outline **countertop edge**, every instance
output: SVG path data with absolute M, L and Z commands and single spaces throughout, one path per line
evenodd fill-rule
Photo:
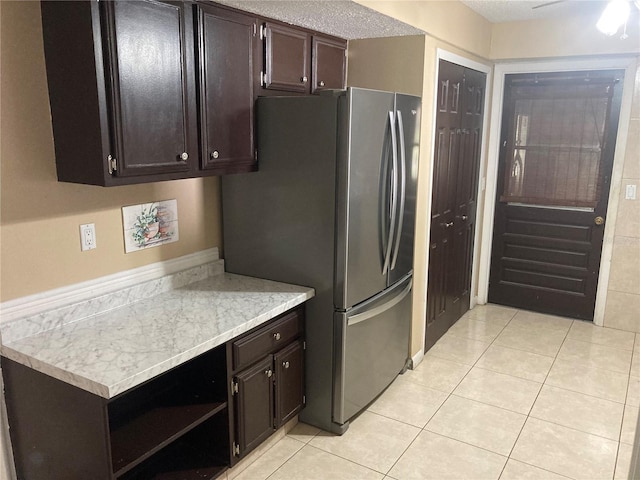
M 136 374 L 114 384 L 106 385 L 40 360 L 17 350 L 6 344 L 0 345 L 0 354 L 6 358 L 64 382 L 70 385 L 92 393 L 108 400 L 166 372 L 242 334 L 313 298 L 315 294 L 314 289 L 309 287 L 306 292 L 298 294 L 294 299 L 287 301 L 208 340 L 186 351 L 165 360 Z

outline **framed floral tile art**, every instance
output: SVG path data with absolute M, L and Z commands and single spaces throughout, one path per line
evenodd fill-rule
M 177 200 L 173 199 L 137 205 L 122 207 L 125 252 L 127 253 L 178 241 L 179 237 Z

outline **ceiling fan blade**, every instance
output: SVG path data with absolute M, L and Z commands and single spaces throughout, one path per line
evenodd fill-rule
M 545 7 L 565 2 L 567 0 L 554 0 L 556 1 L 552 1 L 537 5 L 532 7 L 532 9 L 536 9 Z

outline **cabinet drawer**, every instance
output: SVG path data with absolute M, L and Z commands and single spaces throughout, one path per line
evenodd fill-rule
M 301 326 L 303 316 L 302 310 L 298 309 L 287 314 L 283 317 L 268 325 L 232 343 L 233 369 L 236 370 L 249 365 L 260 358 L 281 348 L 300 335 L 302 327 Z

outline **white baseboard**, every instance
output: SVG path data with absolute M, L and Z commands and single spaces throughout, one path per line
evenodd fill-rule
M 412 369 L 414 369 L 423 361 L 424 357 L 424 350 L 421 349 L 421 350 L 412 357 L 412 362 L 413 364 Z

